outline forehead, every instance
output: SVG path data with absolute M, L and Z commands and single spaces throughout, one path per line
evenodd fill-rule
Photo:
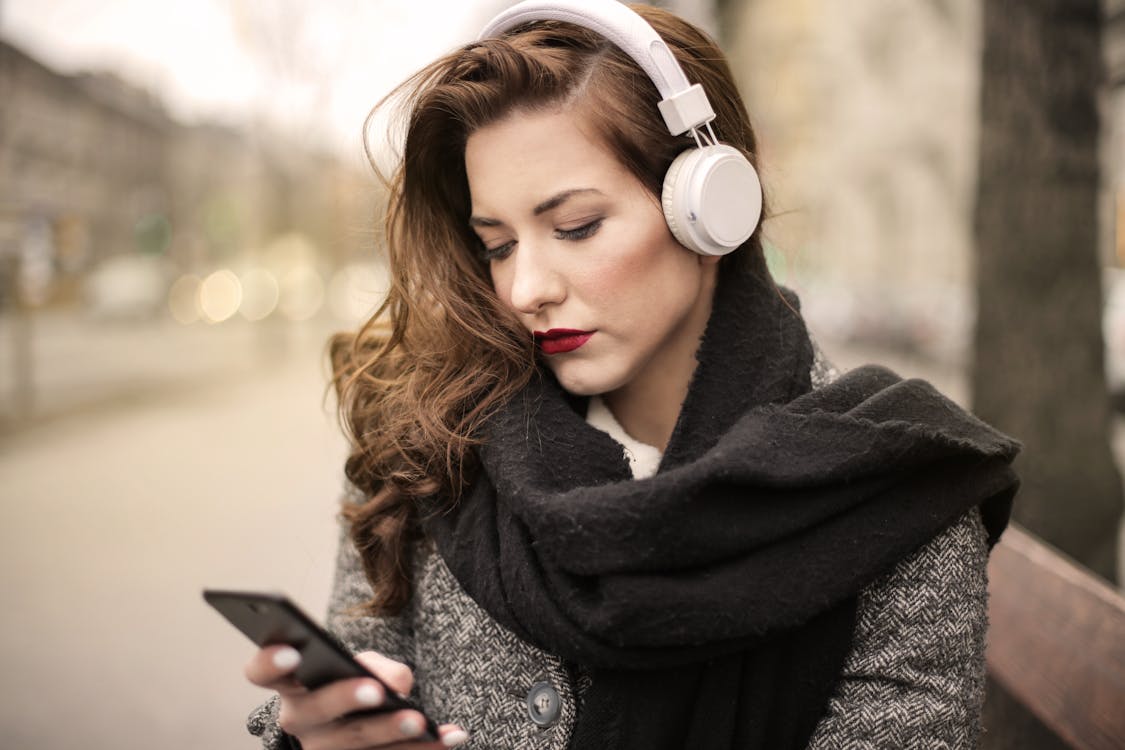
M 516 112 L 471 134 L 466 143 L 465 162 L 474 213 L 508 212 L 526 210 L 559 191 L 593 187 L 609 194 L 633 177 L 593 133 L 592 128 L 578 115 L 557 109 L 545 111 Z

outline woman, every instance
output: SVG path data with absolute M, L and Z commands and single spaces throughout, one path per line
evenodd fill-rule
M 756 189 L 722 197 L 752 215 L 732 253 L 693 252 L 683 223 L 670 230 L 661 201 L 665 173 L 693 136 L 674 135 L 652 78 L 606 36 L 570 22 L 533 21 L 485 37 L 435 62 L 405 84 L 406 138 L 402 162 L 391 181 L 386 235 L 394 286 L 383 308 L 356 337 L 335 340 L 336 381 L 353 445 L 346 472 L 357 493 L 344 507 L 345 524 L 329 624 L 392 689 L 412 694 L 442 726 L 440 742 L 418 742 L 422 718 L 412 710 L 355 719 L 344 714 L 384 699 L 375 681 L 350 680 L 307 692 L 287 678 L 300 655 L 287 646 L 263 649 L 246 667 L 249 679 L 280 693 L 249 722 L 271 748 L 298 740 L 305 749 L 380 747 L 639 747 L 698 748 L 973 747 L 983 686 L 986 555 L 1005 525 L 1017 482 L 1009 467 L 1018 446 L 922 384 L 870 366 L 839 376 L 811 343 L 793 295 L 774 286 L 763 261 Z M 749 120 L 722 54 L 704 34 L 666 11 L 635 6 L 715 108 L 714 132 L 751 163 L 758 152 Z

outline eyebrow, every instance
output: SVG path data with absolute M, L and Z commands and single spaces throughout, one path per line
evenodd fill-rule
M 576 188 L 562 191 L 535 206 L 532 212 L 535 217 L 558 207 L 576 195 L 591 193 L 602 195 L 601 191 L 594 188 Z M 474 215 L 469 218 L 469 226 L 490 227 L 500 226 L 502 222 L 498 220 Z

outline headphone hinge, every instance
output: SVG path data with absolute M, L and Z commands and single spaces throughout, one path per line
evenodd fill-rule
M 702 86 L 697 83 L 680 92 L 660 101 L 658 106 L 671 135 L 679 135 L 710 122 L 714 119 L 715 115 Z

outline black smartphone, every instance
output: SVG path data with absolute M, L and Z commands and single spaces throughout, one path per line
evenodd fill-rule
M 417 739 L 434 741 L 439 738 L 436 724 L 413 702 L 400 696 L 350 655 L 345 647 L 284 595 L 276 593 L 204 589 L 203 598 L 259 647 L 286 643 L 301 653 L 301 662 L 294 671 L 294 676 L 305 687 L 313 689 L 334 681 L 358 677 L 372 678 L 383 685 L 386 697 L 382 706 L 355 712 L 351 715 L 377 713 L 401 709 L 413 709 L 425 716 L 426 732 Z

